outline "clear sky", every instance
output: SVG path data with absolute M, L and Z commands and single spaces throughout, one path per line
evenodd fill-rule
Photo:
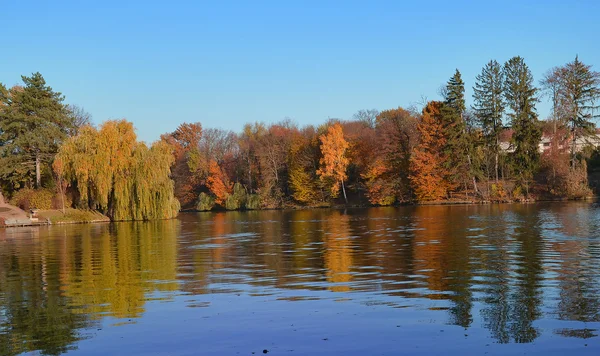
M 467 99 L 470 104 L 474 79 L 484 64 L 493 59 L 503 62 L 516 54 L 524 57 L 537 81 L 547 69 L 573 60 L 577 53 L 582 61 L 600 70 L 599 1 L 286 1 L 124 1 L 49 1 L 1 1 L 0 10 L 2 37 L 0 44 L 0 81 L 9 87 L 20 82 L 20 75 L 40 71 L 53 88 L 65 94 L 68 102 L 82 106 L 93 115 L 95 124 L 108 119 L 125 118 L 134 122 L 141 140 L 154 141 L 161 133 L 173 131 L 179 123 L 200 121 L 205 127 L 217 127 L 239 131 L 244 123 L 256 121 L 273 122 L 289 117 L 301 124 L 320 124 L 330 117 L 348 119 L 359 109 L 387 109 L 419 102 L 422 96 L 437 100 L 437 92 L 458 67 L 467 86 Z M 537 107 L 542 119 L 548 115 L 549 104 Z

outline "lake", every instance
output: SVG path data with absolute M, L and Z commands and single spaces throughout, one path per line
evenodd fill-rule
M 35 354 L 132 355 L 263 355 L 428 355 L 582 354 L 600 355 L 600 209 L 593 204 L 574 202 L 524 205 L 426 206 L 370 209 L 185 213 L 169 221 L 0 229 L 0 355 Z

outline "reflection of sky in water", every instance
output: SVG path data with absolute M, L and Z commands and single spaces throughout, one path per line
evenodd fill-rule
M 600 347 L 597 336 L 600 325 L 600 279 L 599 210 L 586 202 L 526 205 L 437 206 L 369 209 L 277 211 L 183 214 L 179 220 L 144 223 L 123 223 L 98 225 L 52 226 L 47 228 L 0 230 L 0 355 L 37 350 L 57 354 L 72 348 L 85 354 L 248 354 L 266 349 L 277 353 L 366 355 L 375 354 L 423 354 L 457 352 L 465 354 L 543 352 L 597 353 Z

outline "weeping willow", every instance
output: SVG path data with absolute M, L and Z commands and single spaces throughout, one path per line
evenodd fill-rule
M 174 218 L 179 210 L 179 203 L 174 196 L 174 184 L 170 177 L 170 169 L 174 159 L 170 148 L 167 143 L 158 141 L 149 148 L 142 142 L 138 142 L 132 123 L 122 120 L 106 121 L 98 130 L 92 127 L 83 127 L 77 135 L 67 140 L 60 148 L 53 165 L 55 172 L 59 178 L 76 189 L 79 195 L 78 199 L 74 199 L 75 204 L 104 213 L 114 220 L 148 220 Z

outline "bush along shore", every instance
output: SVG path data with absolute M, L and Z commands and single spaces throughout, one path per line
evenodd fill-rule
M 492 60 L 485 64 L 471 85 L 474 91 L 470 103 L 465 96 L 465 83 L 458 68 L 449 78 L 440 78 L 442 88 L 439 99 L 425 102 L 419 107 L 360 110 L 350 119 L 330 119 L 318 126 L 299 126 L 290 120 L 270 124 L 248 123 L 238 132 L 203 127 L 200 122 L 182 124 L 150 145 L 138 141 L 133 124 L 125 120 L 107 121 L 97 127 L 91 124 L 90 115 L 76 105 L 65 104 L 65 97 L 48 86 L 40 73 L 22 77 L 23 84 L 8 88 L 0 84 L 0 192 L 14 205 L 25 209 L 73 209 L 98 213 L 112 220 L 145 220 L 174 218 L 180 210 L 246 210 L 338 206 L 385 206 L 407 204 L 526 202 L 545 200 L 583 199 L 594 196 L 600 181 L 600 133 L 593 122 L 600 116 L 600 74 L 576 57 L 570 62 L 553 68 L 541 78 L 534 79 L 523 57 L 515 56 L 503 63 Z M 92 215 L 69 212 L 57 220 L 93 220 Z M 541 119 L 535 105 L 542 100 L 548 100 L 552 110 Z

